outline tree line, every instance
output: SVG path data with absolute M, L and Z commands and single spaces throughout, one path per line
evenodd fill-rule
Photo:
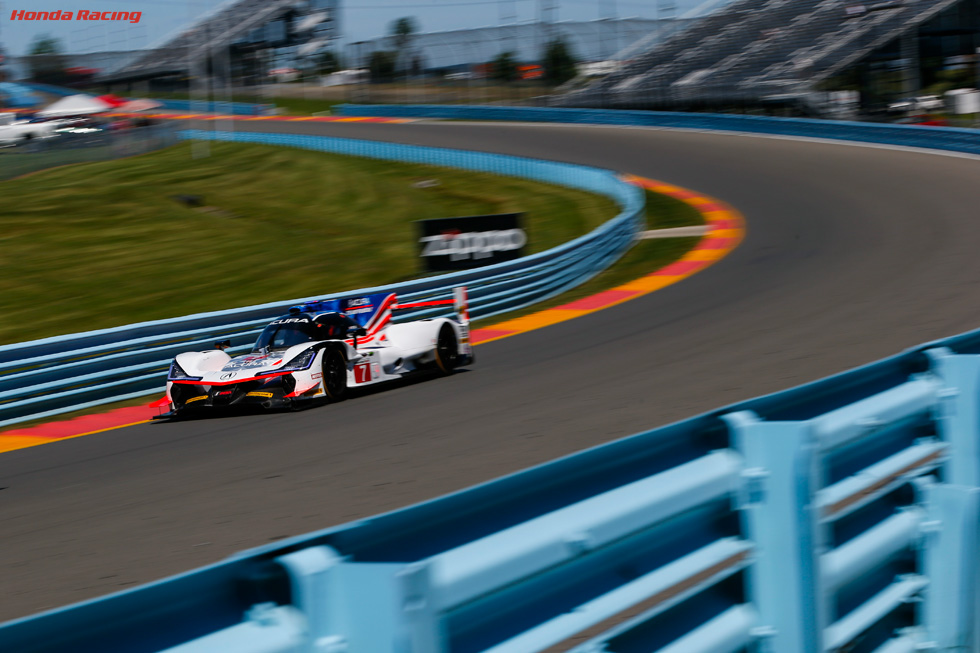
M 392 22 L 389 27 L 389 33 L 394 45 L 393 50 L 375 50 L 368 55 L 367 68 L 372 82 L 388 82 L 410 76 L 416 77 L 424 72 L 424 64 L 419 53 L 412 47 L 417 28 L 415 18 L 403 17 Z M 562 38 L 558 37 L 545 44 L 538 66 L 525 66 L 537 69 L 534 77 L 552 85 L 560 85 L 577 75 L 576 58 L 570 47 Z M 528 78 L 514 51 L 503 51 L 484 66 L 486 77 L 502 82 L 513 82 Z
M 524 79 L 534 79 L 558 86 L 576 76 L 576 58 L 568 44 L 560 36 L 545 44 L 540 60 L 533 65 L 522 64 L 513 51 L 502 51 L 492 60 L 481 65 L 481 76 L 505 83 L 515 82 Z M 403 17 L 391 22 L 388 32 L 394 48 L 389 50 L 375 50 L 368 55 L 366 65 L 371 82 L 378 83 L 420 76 L 426 71 L 422 54 L 413 47 L 418 25 L 414 17 Z M 68 74 L 67 59 L 58 40 L 47 35 L 39 35 L 31 45 L 29 63 L 34 81 L 56 84 L 65 84 L 71 81 Z M 344 62 L 332 51 L 325 51 L 314 57 L 310 72 L 319 75 L 325 75 L 342 70 Z M 357 61 L 352 67 L 364 65 L 365 61 Z

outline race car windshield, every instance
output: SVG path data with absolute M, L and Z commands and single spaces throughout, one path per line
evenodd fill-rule
M 302 321 L 293 321 L 279 320 L 266 327 L 260 335 L 254 347 L 253 352 L 272 349 L 287 349 L 292 346 L 314 341 L 314 328 L 309 319 L 298 318 Z

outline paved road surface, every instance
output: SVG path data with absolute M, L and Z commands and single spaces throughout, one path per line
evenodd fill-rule
M 876 149 L 728 135 L 615 128 L 450 123 L 397 125 L 266 123 L 256 127 L 493 151 L 596 165 L 676 183 L 728 201 L 747 216 L 748 238 L 730 257 L 687 281 L 609 310 L 477 348 L 479 362 L 470 372 L 378 393 L 302 413 L 247 416 L 172 424 L 150 424 L 0 455 L 0 578 L 0 619 L 8 619 L 131 586 L 213 561 L 244 548 L 403 506 L 587 447 L 759 394 L 779 390 L 891 354 L 907 346 L 980 326 L 980 220 L 980 161 Z

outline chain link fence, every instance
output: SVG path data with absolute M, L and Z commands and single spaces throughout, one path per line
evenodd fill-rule
M 175 123 L 153 123 L 140 118 L 136 124 L 106 124 L 83 123 L 54 130 L 53 135 L 37 136 L 28 136 L 6 143 L 0 140 L 0 180 L 6 180 L 43 170 L 76 163 L 113 160 L 158 150 L 176 143 L 178 127 Z

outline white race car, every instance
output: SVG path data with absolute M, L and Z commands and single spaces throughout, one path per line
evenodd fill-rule
M 52 138 L 58 135 L 56 130 L 65 124 L 64 120 L 26 119 L 19 119 L 14 113 L 0 113 L 0 145 L 6 145 L 27 144 L 36 139 Z
M 179 417 L 195 411 L 218 407 L 254 404 L 267 408 L 295 406 L 318 399 L 342 400 L 348 388 L 361 387 L 398 379 L 410 374 L 427 370 L 448 374 L 458 367 L 472 363 L 474 359 L 470 343 L 466 288 L 455 288 L 454 300 L 399 305 L 395 294 L 375 294 L 347 299 L 310 302 L 291 308 L 289 314 L 276 319 L 263 330 L 250 353 L 232 358 L 221 349 L 228 342 L 218 343 L 213 351 L 179 353 L 172 362 L 167 381 L 166 401 L 171 411 L 159 417 Z M 398 324 L 391 323 L 393 311 L 431 305 L 454 303 L 455 315 L 449 318 L 434 318 Z

